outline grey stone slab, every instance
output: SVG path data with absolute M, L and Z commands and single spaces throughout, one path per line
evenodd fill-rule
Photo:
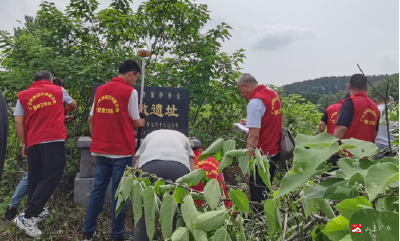
M 91 137 L 83 136 L 78 139 L 77 147 L 80 148 L 90 148 L 91 140 L 92 140 Z
M 80 170 L 80 177 L 83 178 L 94 178 L 95 170 L 95 157 L 91 155 L 91 154 L 88 148 L 81 148 Z
M 87 208 L 89 202 L 90 194 L 95 182 L 94 183 L 95 178 L 81 178 L 79 173 L 78 173 L 75 179 L 74 192 L 74 202 L 84 208 Z M 111 201 L 111 180 L 105 196 L 105 197 L 107 201 Z

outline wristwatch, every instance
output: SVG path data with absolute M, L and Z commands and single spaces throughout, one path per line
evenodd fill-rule
M 27 145 L 25 144 L 20 144 L 20 147 L 25 147 Z

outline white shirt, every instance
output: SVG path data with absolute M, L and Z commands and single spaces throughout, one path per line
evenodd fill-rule
M 178 131 L 172 130 L 160 129 L 152 132 L 146 136 L 138 151 L 134 155 L 140 157 L 138 167 L 140 168 L 146 163 L 154 160 L 173 161 L 179 162 L 187 167 L 190 172 L 190 163 L 189 158 L 190 156 L 194 157 L 195 156 L 191 148 L 191 146 L 187 137 Z
M 246 127 L 249 128 L 261 128 L 261 120 L 265 112 L 266 108 L 264 104 L 261 99 L 256 98 L 252 98 L 254 99 L 251 99 L 247 106 L 247 114 Z
M 133 90 L 129 99 L 128 107 L 128 111 L 129 115 L 133 120 L 137 120 L 140 119 L 138 107 L 138 95 L 136 90 Z M 104 157 L 117 159 L 131 156 L 133 155 L 117 155 L 100 153 L 92 152 L 91 154 L 94 156 L 102 156 Z M 94 102 L 93 102 L 91 111 L 90 112 L 90 116 L 93 116 L 94 106 Z

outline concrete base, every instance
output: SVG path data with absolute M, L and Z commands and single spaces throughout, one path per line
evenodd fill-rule
M 89 202 L 90 194 L 91 191 L 94 186 L 95 180 L 94 182 L 94 178 L 82 178 L 80 177 L 80 173 L 77 173 L 77 175 L 75 179 L 74 188 L 74 202 L 84 208 L 87 208 Z M 105 197 L 107 201 L 111 201 L 111 180 L 105 196 Z

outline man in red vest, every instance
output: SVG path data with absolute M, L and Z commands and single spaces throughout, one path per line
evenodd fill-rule
M 329 106 L 324 114 L 321 119 L 319 126 L 319 132 L 321 133 L 325 131 L 325 127 L 327 127 L 327 133 L 333 135 L 336 126 L 335 124 L 338 117 L 338 114 L 343 102 L 348 98 L 350 97 L 350 93 L 347 93 L 344 98 L 343 100 L 339 100 L 338 103 Z
M 28 205 L 24 215 L 20 215 L 13 220 L 19 229 L 23 229 L 30 237 L 37 237 L 41 235 L 41 231 L 37 227 L 38 216 L 43 212 L 43 208 L 61 180 L 66 163 L 65 147 L 66 133 L 66 129 L 64 123 L 64 111 L 70 112 L 76 109 L 76 104 L 64 88 L 51 84 L 52 74 L 46 71 L 38 71 L 34 77 L 34 82 L 28 89 L 18 93 L 18 100 L 14 111 L 16 130 L 21 145 L 23 157 L 28 157 Z M 64 104 L 68 105 L 64 108 Z
M 249 74 L 244 74 L 237 80 L 237 88 L 245 99 L 250 100 L 249 104 L 247 106 L 247 119 L 241 120 L 241 124 L 245 124 L 249 129 L 247 141 L 248 142 L 247 147 L 249 150 L 249 156 L 254 156 L 254 146 L 261 149 L 266 156 L 267 154 L 274 163 L 271 163 L 269 171 L 271 182 L 276 168 L 275 163 L 279 160 L 280 154 L 280 141 L 282 130 L 282 114 L 280 96 L 274 91 L 269 89 L 264 85 L 259 85 L 256 79 Z M 268 190 L 261 177 L 260 177 L 256 168 L 256 181 L 254 184 L 252 176 L 249 182 L 250 186 L 251 200 L 253 201 L 260 202 L 265 199 L 263 195 L 263 192 Z
M 342 104 L 336 124 L 336 128 L 334 132 L 333 136 L 340 139 L 348 139 L 353 138 L 374 143 L 378 130 L 379 126 L 380 112 L 377 106 L 368 96 L 366 92 L 367 90 L 367 80 L 365 76 L 361 74 L 356 74 L 351 77 L 348 86 L 348 90 L 351 96 L 351 97 L 345 100 Z
M 97 219 L 103 208 L 105 200 L 105 193 L 112 178 L 111 196 L 114 197 L 122 176 L 127 165 L 132 167 L 132 159 L 135 153 L 135 140 L 134 127 L 140 127 L 144 126 L 144 119 L 140 118 L 138 110 L 138 99 L 137 91 L 132 87 L 139 78 L 141 71 L 139 64 L 133 60 L 126 60 L 120 64 L 118 77 L 112 78 L 110 82 L 97 88 L 89 118 L 89 128 L 92 136 L 92 140 L 90 150 L 95 158 L 96 165 L 95 176 L 95 183 L 91 192 L 83 229 L 83 235 L 82 240 L 87 241 L 91 241 L 96 227 Z M 124 240 L 124 220 L 126 205 L 117 217 L 115 216 L 117 201 L 112 198 L 112 227 L 111 236 L 112 240 Z

